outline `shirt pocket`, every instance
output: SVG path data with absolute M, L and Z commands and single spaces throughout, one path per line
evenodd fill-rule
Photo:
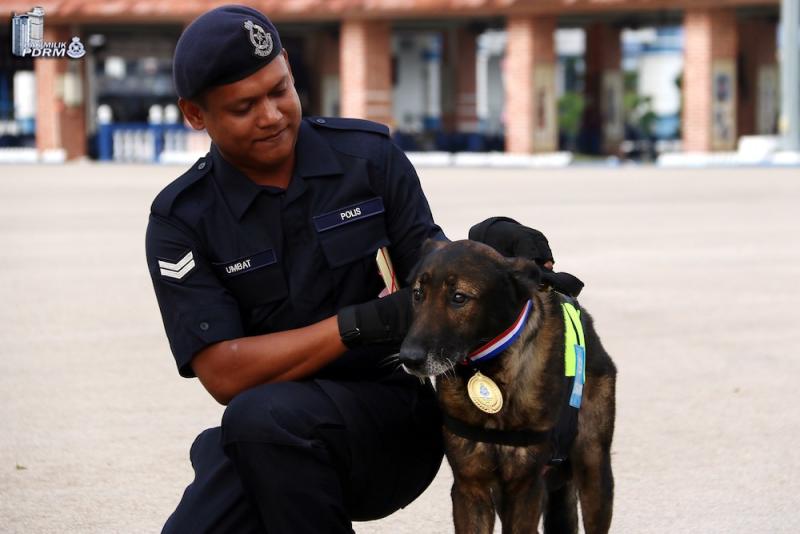
M 277 260 L 277 256 L 274 249 L 270 248 L 256 253 L 227 261 L 212 264 L 225 286 L 234 296 L 241 308 L 252 308 L 259 305 L 285 299 L 288 295 L 288 290 L 283 271 Z
M 313 221 L 323 253 L 330 267 L 335 268 L 345 265 L 375 253 L 379 249 L 390 244 L 386 231 L 384 207 L 382 198 L 376 197 L 361 202 L 345 206 L 329 212 L 314 216 Z

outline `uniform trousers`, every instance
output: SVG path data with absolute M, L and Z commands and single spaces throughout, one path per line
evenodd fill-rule
M 373 520 L 386 516 L 411 502 L 425 490 L 437 473 L 442 460 L 441 421 L 433 388 L 408 375 L 377 381 L 353 382 L 321 379 L 261 385 L 237 395 L 226 408 L 221 426 L 203 431 L 194 442 L 189 455 L 196 475 L 162 531 L 167 534 L 200 533 L 353 533 L 351 522 Z

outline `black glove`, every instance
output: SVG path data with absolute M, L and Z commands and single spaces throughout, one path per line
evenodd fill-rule
M 389 295 L 360 304 L 344 307 L 337 313 L 337 321 L 341 338 L 344 344 L 350 349 L 367 345 L 400 345 L 406 335 L 411 322 L 411 312 L 412 308 L 410 288 L 405 288 Z
M 582 281 L 576 277 L 566 272 L 556 272 L 543 270 L 541 276 L 541 283 L 551 287 L 560 293 L 574 297 L 578 297 L 584 285 Z
M 556 273 L 550 268 L 543 267 L 545 263 L 554 261 L 552 253 L 547 238 L 539 231 L 525 226 L 512 219 L 505 217 L 493 217 L 473 226 L 469 232 L 469 239 L 481 242 L 490 246 L 506 257 L 521 257 L 535 261 L 542 268 L 541 277 L 542 284 L 549 286 L 561 293 L 575 297 L 579 295 L 584 285 L 580 279 L 568 273 Z
M 554 260 L 547 238 L 539 231 L 525 226 L 512 219 L 505 217 L 492 217 L 471 227 L 468 236 L 470 240 L 481 242 L 490 246 L 506 257 L 522 257 L 534 260 L 542 268 L 546 262 Z

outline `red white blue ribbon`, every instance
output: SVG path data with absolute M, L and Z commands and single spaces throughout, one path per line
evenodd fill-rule
M 528 300 L 526 304 L 516 320 L 510 327 L 493 339 L 470 353 L 464 363 L 469 363 L 474 364 L 492 359 L 507 349 L 519 336 L 530 314 L 533 305 L 532 300 Z

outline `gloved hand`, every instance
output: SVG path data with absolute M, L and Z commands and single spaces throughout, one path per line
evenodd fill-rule
M 406 335 L 411 322 L 411 315 L 412 305 L 410 288 L 404 288 L 382 298 L 378 298 L 364 303 L 344 307 L 337 313 L 337 321 L 341 338 L 344 344 L 350 349 L 368 345 L 400 345 Z
M 547 239 L 542 232 L 525 226 L 512 219 L 505 217 L 493 217 L 473 226 L 470 230 L 468 236 L 470 240 L 478 241 L 491 246 L 506 257 L 521 257 L 533 260 L 542 268 L 541 280 L 542 284 L 549 286 L 561 293 L 575 297 L 579 295 L 584 285 L 580 279 L 568 273 L 557 273 L 553 271 L 553 256 Z
M 491 246 L 506 257 L 522 257 L 533 260 L 541 267 L 552 270 L 553 256 L 547 239 L 542 232 L 525 226 L 512 219 L 505 217 L 491 217 L 471 227 L 468 236 L 469 240 L 478 241 Z
M 578 297 L 585 284 L 580 279 L 566 272 L 556 272 L 544 270 L 541 275 L 541 280 L 542 284 L 549 286 L 561 293 L 574 297 Z

